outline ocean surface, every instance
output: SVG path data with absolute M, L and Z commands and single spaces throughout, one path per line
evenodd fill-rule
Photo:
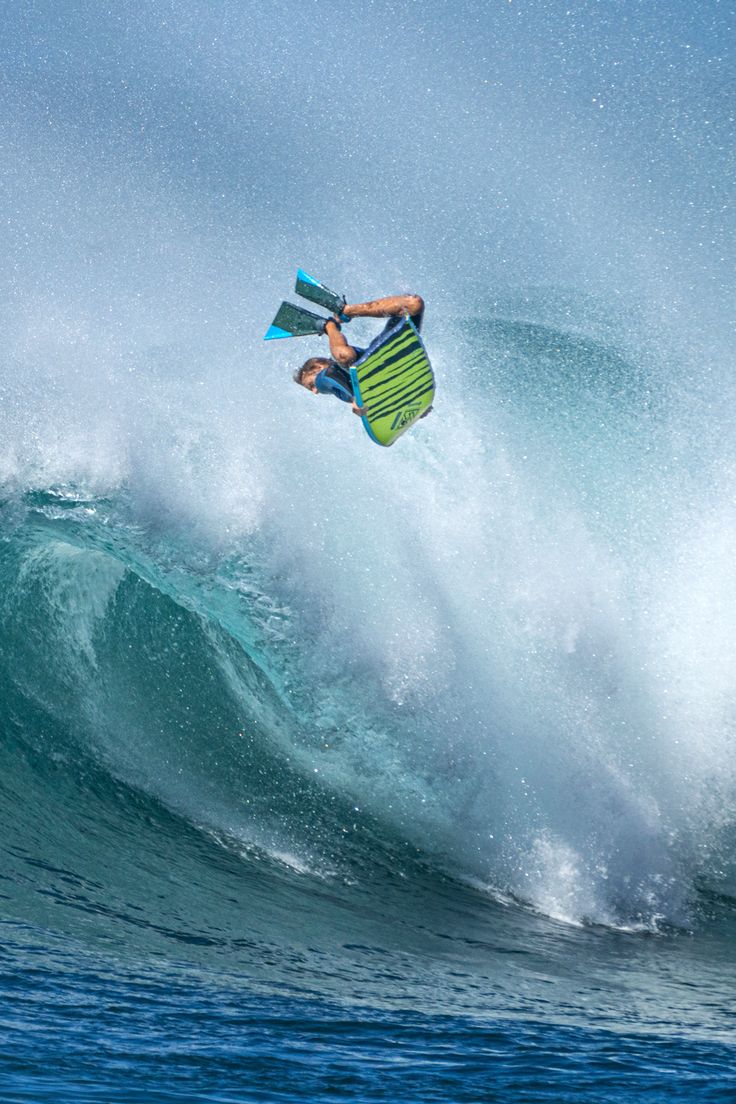
M 736 440 L 734 433 L 733 5 L 717 2 L 355 2 L 340 10 L 288 0 L 280 7 L 179 0 L 104 5 L 38 1 L 3 7 L 0 322 L 0 1097 L 3 1103 L 334 1101 L 690 1102 L 736 1100 Z M 293 387 L 290 372 L 320 344 L 261 340 L 299 265 L 354 300 L 413 290 L 428 302 L 424 334 L 439 384 L 434 413 L 388 450 L 377 448 L 343 406 Z M 364 345 L 376 327 L 357 321 L 349 330 Z

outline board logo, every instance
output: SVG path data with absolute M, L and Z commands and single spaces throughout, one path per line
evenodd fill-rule
M 416 406 L 414 407 L 408 408 L 398 413 L 391 425 L 391 431 L 405 426 L 412 421 L 418 414 L 420 410 L 420 406 Z

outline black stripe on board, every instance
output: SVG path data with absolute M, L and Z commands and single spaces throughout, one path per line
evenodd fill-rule
M 392 343 L 386 347 L 386 355 L 382 355 L 379 363 L 371 367 L 369 371 L 362 375 L 358 368 L 358 377 L 361 384 L 381 370 L 389 366 L 401 357 L 413 355 L 415 351 L 422 348 L 421 344 L 412 332 L 408 341 Z
M 398 344 L 412 337 L 416 338 L 418 334 L 410 327 L 403 327 L 393 335 L 390 339 L 385 341 L 380 345 L 366 358 L 366 362 L 371 360 L 374 357 L 380 357 L 386 352 L 396 348 Z
M 363 383 L 401 360 L 417 354 L 422 348 L 418 342 L 412 340 L 403 343 L 398 347 L 393 347 L 381 358 L 380 362 L 370 367 L 369 371 L 365 372 L 362 376 L 359 373 L 359 381 Z
M 413 401 L 415 394 L 427 384 L 429 389 L 434 388 L 434 381 L 431 376 L 422 376 L 412 381 L 389 399 L 375 407 L 368 407 L 369 416 L 373 419 L 383 418 L 387 412 L 392 412 Z
M 375 409 L 380 409 L 387 404 L 394 402 L 401 393 L 416 386 L 426 379 L 432 379 L 432 372 L 424 362 L 415 371 L 408 374 L 403 374 L 399 382 L 394 386 L 381 393 L 380 395 L 368 400 L 363 404 Z
M 414 389 L 426 379 L 433 380 L 432 371 L 426 370 L 422 367 L 419 371 L 414 373 L 410 378 L 404 380 L 388 394 L 385 395 L 376 401 L 366 404 L 371 408 L 377 410 L 381 410 L 388 405 L 392 405 L 399 400 L 400 396 Z
M 389 376 L 374 382 L 364 389 L 361 386 L 361 393 L 367 394 L 374 390 L 377 394 L 383 388 L 390 385 L 393 381 L 400 378 L 401 376 L 417 367 L 418 364 L 423 361 L 428 365 L 423 350 L 420 350 L 406 359 L 401 365 L 400 369 Z
M 427 394 L 431 393 L 434 389 L 434 382 L 431 385 L 415 393 L 403 400 L 396 406 L 386 411 L 379 416 L 381 418 L 389 417 L 412 403 L 417 401 Z M 369 411 L 369 414 L 372 419 L 376 416 Z

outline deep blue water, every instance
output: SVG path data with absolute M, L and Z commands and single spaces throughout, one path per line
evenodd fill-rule
M 182 1 L 114 6 L 38 3 L 3 10 L 0 443 L 0 1101 L 717 1101 L 735 1099 L 736 459 L 733 430 L 733 8 L 726 3 L 542 2 L 324 6 L 286 2 L 282 9 Z M 425 334 L 439 384 L 435 413 L 388 451 L 375 447 L 344 408 L 294 388 L 290 371 L 320 345 L 260 340 L 299 263 L 354 300 L 411 289 L 427 299 Z M 371 337 L 370 323 L 352 323 L 359 344 Z
M 69 963 L 43 952 L 30 960 L 31 972 L 8 1002 L 8 1020 L 21 1026 L 5 1059 L 4 1100 L 151 1100 L 202 1099 L 231 1102 L 250 1100 L 502 1100 L 609 1101 L 634 1098 L 652 1100 L 729 1099 L 734 1087 L 733 1048 L 727 1045 L 653 1033 L 643 1035 L 553 1025 L 533 1019 L 489 1021 L 370 1008 L 358 1015 L 328 1001 L 256 998 L 231 978 L 213 990 L 211 981 L 179 971 L 148 970 L 111 978 L 109 960 Z M 27 1040 L 28 1005 L 33 1008 L 35 1042 Z M 41 1047 L 51 1068 L 36 1069 Z

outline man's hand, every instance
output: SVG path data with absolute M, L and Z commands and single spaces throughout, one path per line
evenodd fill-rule
M 353 413 L 359 416 L 364 416 L 367 412 L 367 407 L 363 406 L 358 406 L 354 400 L 352 404 L 352 409 Z

